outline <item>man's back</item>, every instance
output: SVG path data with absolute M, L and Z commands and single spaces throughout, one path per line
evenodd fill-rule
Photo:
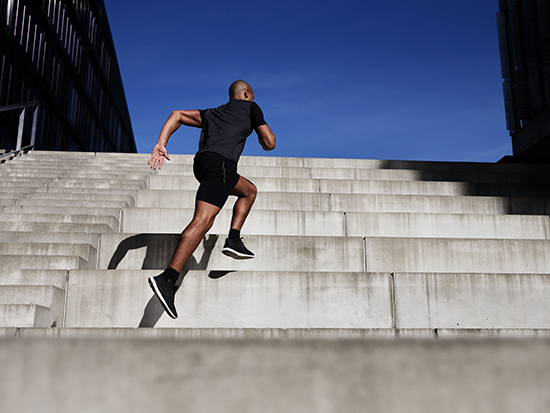
M 253 130 L 259 126 L 266 124 L 261 109 L 255 102 L 243 100 L 234 99 L 219 107 L 200 111 L 202 122 L 202 131 L 199 143 L 199 150 L 196 155 L 206 152 L 214 152 L 237 163 L 240 156 L 244 148 L 246 140 Z

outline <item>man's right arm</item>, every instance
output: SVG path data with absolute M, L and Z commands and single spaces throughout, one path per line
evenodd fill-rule
M 201 127 L 202 121 L 201 115 L 199 110 L 177 110 L 172 112 L 170 116 L 163 126 L 160 133 L 157 143 L 153 149 L 149 162 L 150 167 L 154 169 L 160 168 L 161 170 L 164 158 L 170 160 L 166 147 L 169 139 L 174 132 L 182 125 L 194 127 Z

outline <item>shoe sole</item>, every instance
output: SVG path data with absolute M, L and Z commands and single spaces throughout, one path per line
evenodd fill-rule
M 177 315 L 173 314 L 171 310 L 170 310 L 159 289 L 153 277 L 149 277 L 148 280 L 149 285 L 159 300 L 162 306 L 166 312 L 171 318 L 176 319 Z
M 228 247 L 224 247 L 221 252 L 225 255 L 235 259 L 251 259 L 255 257 L 254 255 L 250 255 L 241 253 L 233 249 Z

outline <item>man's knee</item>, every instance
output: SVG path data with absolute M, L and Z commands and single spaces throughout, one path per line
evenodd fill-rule
M 253 199 L 255 199 L 257 194 L 257 187 L 252 183 L 250 183 L 250 192 L 249 197 Z

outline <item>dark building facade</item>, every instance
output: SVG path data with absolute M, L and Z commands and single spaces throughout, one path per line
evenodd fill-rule
M 497 16 L 507 129 L 509 129 L 512 138 L 514 156 L 539 158 L 544 157 L 550 158 L 550 2 L 546 0 L 499 0 L 500 11 Z
M 36 142 L 35 149 L 107 152 L 137 152 L 134 136 L 120 72 L 103 0 L 0 0 L 0 16 L 3 28 L 0 32 L 0 107 L 35 101 L 39 102 Z M 0 148 L 8 150 L 15 149 L 19 113 L 0 112 Z M 24 140 L 31 139 L 26 133 Z

